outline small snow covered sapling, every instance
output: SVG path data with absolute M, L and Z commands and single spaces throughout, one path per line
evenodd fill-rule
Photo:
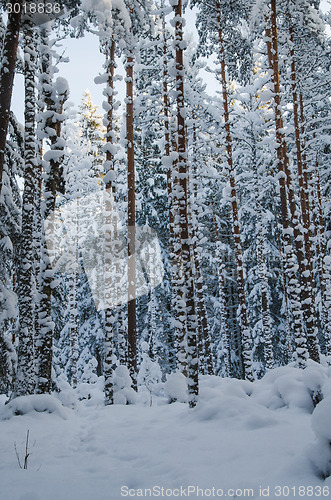
M 150 397 L 150 406 L 152 406 L 153 396 L 156 392 L 162 379 L 162 374 L 159 363 L 151 359 L 148 352 L 149 351 L 149 347 L 148 343 L 144 341 L 141 345 L 142 353 L 142 359 L 138 376 L 138 384 L 144 387 L 148 390 Z
M 167 379 L 164 385 L 164 394 L 167 399 L 169 403 L 179 402 L 184 403 L 188 402 L 189 397 L 186 379 L 184 375 L 178 371 L 167 376 Z
M 14 442 L 14 446 L 17 459 L 20 469 L 25 469 L 25 471 L 28 467 L 28 459 L 30 455 L 29 448 L 29 428 L 27 431 L 25 446 L 25 452 L 23 466 L 22 465 L 20 458 L 20 456 L 17 449 L 16 442 Z
M 114 371 L 113 377 L 114 393 L 114 404 L 121 404 L 125 405 L 134 404 L 136 401 L 136 394 L 132 386 L 132 380 L 130 376 L 129 369 L 123 365 L 119 365 Z

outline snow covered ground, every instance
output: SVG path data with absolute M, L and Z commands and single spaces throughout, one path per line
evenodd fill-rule
M 136 405 L 116 405 L 103 407 L 102 380 L 89 386 L 83 385 L 74 391 L 67 386 L 59 396 L 31 396 L 17 400 L 4 407 L 5 397 L 0 398 L 0 500 L 105 500 L 127 498 L 203 498 L 238 497 L 261 498 L 331 498 L 331 478 L 323 479 L 331 470 L 331 369 L 312 364 L 304 371 L 289 367 L 277 368 L 255 383 L 207 376 L 202 377 L 200 401 L 195 409 L 190 409 L 185 403 L 177 402 L 168 405 L 160 385 L 150 407 L 149 393 L 142 393 Z M 23 464 L 27 429 L 29 432 L 28 470 L 20 469 L 15 452 L 14 443 Z M 77 394 L 90 393 L 90 398 L 78 401 Z M 175 386 L 175 377 L 170 385 Z

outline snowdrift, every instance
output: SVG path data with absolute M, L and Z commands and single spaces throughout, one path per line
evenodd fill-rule
M 178 374 L 171 375 L 165 383 L 157 382 L 155 389 L 142 385 L 133 405 L 128 403 L 126 387 L 127 373 L 119 370 L 117 383 L 120 396 L 116 399 L 120 404 L 103 407 L 102 377 L 93 384 L 82 384 L 73 390 L 63 379 L 61 392 L 50 396 L 31 396 L 16 399 L 5 405 L 0 397 L 0 453 L 1 499 L 28 500 L 104 500 L 146 496 L 163 491 L 163 496 L 174 497 L 181 491 L 191 498 L 215 496 L 262 498 L 263 494 L 269 498 L 329 498 L 331 490 L 331 397 L 331 375 L 329 367 L 310 363 L 306 370 L 298 370 L 292 366 L 282 367 L 271 371 L 262 379 L 252 383 L 234 379 L 224 379 L 214 376 L 202 376 L 199 404 L 191 410 L 186 403 L 187 393 Z M 19 469 L 13 443 L 23 453 L 27 429 L 29 430 L 31 446 L 27 470 Z

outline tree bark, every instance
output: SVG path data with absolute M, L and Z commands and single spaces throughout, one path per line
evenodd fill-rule
M 213 199 L 211 196 L 214 229 L 216 238 L 216 261 L 218 276 L 218 291 L 219 293 L 218 298 L 220 306 L 221 326 L 221 337 L 223 352 L 225 373 L 225 377 L 230 377 L 231 373 L 231 361 L 230 338 L 230 334 L 228 326 L 228 313 L 226 305 L 225 282 L 225 275 L 224 277 L 225 267 L 222 255 L 221 246 Z
M 129 47 L 126 62 L 126 138 L 127 142 L 128 184 L 128 285 L 128 365 L 133 383 L 133 387 L 137 390 L 137 342 L 136 319 L 136 284 L 135 237 L 135 174 L 134 151 L 134 137 L 133 114 L 133 67 L 134 63 L 132 47 Z
M 13 12 L 9 13 L 7 27 L 5 35 L 0 72 L 0 196 L 2 189 L 2 182 L 5 154 L 5 149 L 10 113 L 13 86 L 18 44 L 22 13 L 22 6 L 23 0 L 9 0 L 8 4 L 12 7 Z M 13 6 L 18 6 L 19 8 L 14 9 Z M 13 11 L 18 9 L 18 14 Z
M 37 393 L 42 394 L 51 392 L 51 379 L 52 363 L 53 335 L 54 325 L 51 314 L 51 300 L 54 288 L 54 271 L 51 264 L 51 259 L 55 250 L 52 243 L 54 228 L 53 216 L 58 192 L 64 193 L 64 184 L 62 174 L 62 157 L 60 154 L 51 158 L 46 168 L 46 173 L 44 185 L 44 197 L 41 208 L 42 218 L 40 286 L 40 307 L 39 314 L 40 336 L 37 340 L 38 353 L 37 376 Z M 55 96 L 51 89 L 54 84 L 50 73 L 52 64 L 48 38 L 48 32 L 46 28 L 41 31 L 40 43 L 42 75 L 41 79 L 42 97 L 46 107 L 44 128 L 49 139 L 51 151 L 63 152 L 63 143 L 61 136 L 62 121 L 59 117 L 63 112 L 63 106 L 68 96 L 66 90 L 62 93 Z
M 20 269 L 18 286 L 19 296 L 19 338 L 18 361 L 16 380 L 14 392 L 15 397 L 24 395 L 33 394 L 35 386 L 34 345 L 34 285 L 33 281 L 34 261 L 34 213 L 36 181 L 35 115 L 36 109 L 35 86 L 35 35 L 33 21 L 26 19 L 23 24 L 24 40 L 24 60 L 25 102 L 24 119 L 25 123 L 24 142 L 24 161 L 25 167 L 22 212 L 22 226 L 20 252 Z
M 304 229 L 303 231 L 304 243 L 304 260 L 301 264 L 302 294 L 302 301 L 303 311 L 307 333 L 307 343 L 310 354 L 313 360 L 317 362 L 320 362 L 319 347 L 317 337 L 318 330 L 316 323 L 315 301 L 313 267 L 311 244 L 311 231 L 309 199 L 307 166 L 302 157 L 302 147 L 301 132 L 299 120 L 299 109 L 297 89 L 297 83 L 294 44 L 293 27 L 290 20 L 290 24 L 289 28 L 290 40 L 291 73 L 293 111 L 298 175 L 301 210 Z
M 177 189 L 175 195 L 177 199 L 179 211 L 178 215 L 179 221 L 179 233 L 182 261 L 182 281 L 181 286 L 178 290 L 179 295 L 180 321 L 186 322 L 187 352 L 187 377 L 190 407 L 196 406 L 199 392 L 199 367 L 197 345 L 193 278 L 192 259 L 190 242 L 188 212 L 188 173 L 185 124 L 184 111 L 184 76 L 183 53 L 183 31 L 182 8 L 182 0 L 178 0 L 177 5 L 174 6 L 175 20 L 176 20 L 175 29 L 176 73 L 177 111 L 177 133 L 178 155 L 178 171 L 176 174 L 178 181 Z
M 234 168 L 232 150 L 232 141 L 229 117 L 229 111 L 227 89 L 226 66 L 224 45 L 221 24 L 221 7 L 219 1 L 217 4 L 217 20 L 218 38 L 220 49 L 221 77 L 222 81 L 222 91 L 226 137 L 226 145 L 228 169 L 231 192 L 231 196 L 232 218 L 236 260 L 239 306 L 239 317 L 242 337 L 241 341 L 242 349 L 241 353 L 243 370 L 244 370 L 243 377 L 250 381 L 254 380 L 252 364 L 251 341 L 247 318 L 247 308 L 246 301 L 242 252 L 240 228 Z
M 285 270 L 288 278 L 289 288 L 289 298 L 291 302 L 296 349 L 298 361 L 298 366 L 305 368 L 308 354 L 307 349 L 307 343 L 303 325 L 303 320 L 301 306 L 301 288 L 296 275 L 296 261 L 293 251 L 291 237 L 293 233 L 288 217 L 288 206 L 286 188 L 288 186 L 292 192 L 290 175 L 288 167 L 288 159 L 286 145 L 283 130 L 283 122 L 281 110 L 280 84 L 279 79 L 278 56 L 277 24 L 276 21 L 276 4 L 275 0 L 271 0 L 271 29 L 266 29 L 268 59 L 271 72 L 274 91 L 274 107 L 276 134 L 278 175 L 281 206 L 282 230 L 286 266 Z M 298 260 L 302 258 L 302 241 L 299 234 L 294 235 Z M 297 227 L 297 222 L 296 207 L 290 204 L 292 223 L 294 227 Z
M 199 338 L 201 338 L 201 350 L 199 346 L 200 360 L 200 368 L 202 368 L 202 373 L 210 375 L 214 374 L 214 366 L 211 345 L 211 340 L 207 317 L 207 313 L 205 303 L 205 293 L 206 289 L 200 267 L 200 261 L 197 244 L 201 236 L 198 223 L 197 198 L 197 163 L 196 161 L 198 153 L 196 149 L 197 140 L 195 119 L 196 120 L 195 114 L 193 111 L 193 151 L 192 155 L 193 179 L 190 179 L 193 192 L 190 197 L 190 210 L 192 237 L 193 240 L 192 249 L 194 268 L 194 280 L 196 303 L 196 308 L 198 324 Z
M 184 376 L 187 376 L 187 364 L 186 341 L 185 324 L 181 320 L 178 305 L 179 294 L 178 290 L 181 280 L 181 260 L 180 243 L 178 237 L 178 232 L 175 234 L 175 220 L 178 213 L 178 209 L 176 200 L 174 196 L 174 192 L 177 188 L 178 182 L 178 175 L 176 175 L 177 167 L 177 158 L 171 158 L 171 148 L 175 154 L 179 150 L 175 139 L 171 140 L 170 128 L 170 108 L 168 92 L 168 78 L 167 55 L 166 29 L 165 17 L 163 13 L 162 22 L 163 46 L 163 102 L 164 122 L 165 152 L 167 179 L 168 209 L 169 217 L 170 253 L 171 258 L 172 294 L 171 298 L 174 317 L 173 321 L 175 333 L 177 368 Z

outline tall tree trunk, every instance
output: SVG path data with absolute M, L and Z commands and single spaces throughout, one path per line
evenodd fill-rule
M 318 267 L 320 283 L 321 303 L 322 308 L 321 315 L 321 322 L 326 343 L 326 349 L 327 355 L 331 356 L 331 285 L 330 266 L 326 261 L 326 246 L 324 224 L 323 217 L 322 200 L 320 183 L 319 168 L 318 161 L 316 160 L 315 170 L 316 180 L 317 202 L 318 219 L 317 238 L 319 249 L 317 257 L 318 259 Z
M 283 290 L 284 297 L 285 319 L 286 346 L 287 356 L 287 360 L 289 363 L 292 359 L 293 352 L 292 331 L 291 325 L 290 310 L 290 301 L 288 295 L 288 283 L 286 270 L 287 268 L 287 258 L 284 251 L 283 245 L 283 241 L 281 238 L 283 226 L 277 221 L 276 231 L 277 237 L 277 244 L 279 252 L 280 257 L 281 271 Z
M 262 226 L 258 227 L 257 250 L 258 269 L 260 286 L 261 300 L 262 318 L 262 322 L 264 345 L 264 349 L 266 365 L 267 370 L 274 368 L 274 358 L 272 342 L 271 323 L 268 288 L 267 268 L 265 258 L 265 236 Z
M 104 367 L 103 369 L 105 381 L 105 404 L 113 404 L 114 389 L 113 386 L 113 373 L 116 365 L 115 352 L 114 326 L 118 318 L 118 314 L 116 314 L 118 277 L 110 276 L 110 271 L 114 258 L 118 257 L 114 255 L 115 245 L 115 241 L 118 237 L 117 232 L 117 221 L 114 214 L 115 208 L 114 155 L 114 139 L 113 120 L 114 98 L 114 81 L 115 59 L 115 41 L 113 37 L 106 46 L 107 54 L 106 70 L 108 74 L 107 87 L 107 98 L 108 108 L 107 117 L 106 150 L 105 177 L 106 181 L 105 206 L 106 231 L 105 236 L 105 291 L 106 295 L 105 324 L 104 355 Z M 109 300 L 111 295 L 113 296 L 113 300 Z
M 181 311 L 180 321 L 186 322 L 187 350 L 187 371 L 188 379 L 189 403 L 190 407 L 196 406 L 199 390 L 199 375 L 198 370 L 199 366 L 198 357 L 196 331 L 196 323 L 194 294 L 192 260 L 189 231 L 188 208 L 188 172 L 186 142 L 184 110 L 184 77 L 183 54 L 183 30 L 182 7 L 182 0 L 178 0 L 177 4 L 174 6 L 175 20 L 175 41 L 176 65 L 177 120 L 178 165 L 178 181 L 177 190 L 174 194 L 177 199 L 179 210 L 179 230 L 182 258 L 183 280 L 178 291 L 180 297 L 179 302 L 179 307 Z
M 24 161 L 25 167 L 22 212 L 22 225 L 20 253 L 19 294 L 19 338 L 18 361 L 16 380 L 14 395 L 18 396 L 32 394 L 35 388 L 34 343 L 34 285 L 33 281 L 34 259 L 34 209 L 36 176 L 35 117 L 36 108 L 35 87 L 35 39 L 34 26 L 31 20 L 25 20 L 23 25 L 24 35 L 24 58 L 25 64 L 24 68 L 25 86 L 25 107 L 24 118 L 25 122 L 24 145 Z
M 219 293 L 218 298 L 220 306 L 221 326 L 221 337 L 223 352 L 225 373 L 225 377 L 229 377 L 231 374 L 231 361 L 230 338 L 230 334 L 228 326 L 228 313 L 226 305 L 225 282 L 225 267 L 222 254 L 221 246 L 213 199 L 211 196 L 214 229 L 216 238 L 216 261 L 218 276 L 218 291 Z
M 128 183 L 128 284 L 128 365 L 133 383 L 133 387 L 137 389 L 137 342 L 136 319 L 136 272 L 135 249 L 136 245 L 135 238 L 135 226 L 136 222 L 135 209 L 135 173 L 134 150 L 133 102 L 133 67 L 134 63 L 133 54 L 133 40 L 130 39 L 131 46 L 129 46 L 126 61 L 126 139 L 127 143 Z
M 226 143 L 228 170 L 231 190 L 231 195 L 232 217 L 236 259 L 238 287 L 239 309 L 239 313 L 242 341 L 242 353 L 241 351 L 243 370 L 244 370 L 243 377 L 250 381 L 254 380 L 252 364 L 251 341 L 247 318 L 247 313 L 242 252 L 240 228 L 234 168 L 232 150 L 232 141 L 229 117 L 229 111 L 227 90 L 226 67 L 222 28 L 221 27 L 221 7 L 219 1 L 217 4 L 217 16 L 218 38 L 220 49 L 221 77 L 222 81 L 222 91 L 226 137 Z
M 11 11 L 8 16 L 8 22 L 4 40 L 4 44 L 2 54 L 2 59 L 0 69 L 0 196 L 2 189 L 2 180 L 5 156 L 5 149 L 9 120 L 15 68 L 22 12 L 22 6 L 23 0 L 9 0 L 7 7 L 11 7 Z M 18 9 L 18 13 L 14 12 Z
M 316 321 L 315 300 L 312 252 L 311 247 L 311 229 L 309 199 L 307 166 L 302 157 L 302 147 L 301 132 L 299 120 L 299 107 L 297 89 L 296 67 L 295 60 L 294 43 L 293 28 L 291 23 L 289 29 L 290 36 L 291 76 L 292 90 L 293 110 L 297 163 L 299 187 L 299 192 L 302 217 L 304 229 L 303 233 L 304 239 L 304 261 L 301 265 L 302 291 L 302 299 L 303 311 L 307 333 L 307 342 L 309 351 L 311 356 L 315 361 L 319 362 L 319 347 L 317 337 L 318 331 Z
M 174 313 L 175 339 L 177 366 L 178 370 L 187 378 L 187 349 L 186 322 L 183 316 L 181 304 L 182 299 L 181 290 L 183 283 L 183 270 L 182 251 L 180 237 L 179 221 L 180 213 L 178 191 L 180 187 L 178 163 L 178 155 L 177 126 L 173 121 L 171 124 L 171 134 L 172 150 L 176 155 L 171 164 L 171 170 L 169 173 L 167 181 L 168 188 L 170 232 L 171 242 L 172 278 L 172 302 Z
M 175 220 L 178 209 L 176 201 L 174 197 L 174 191 L 178 183 L 178 177 L 175 173 L 177 170 L 177 159 L 171 156 L 171 142 L 173 151 L 177 152 L 178 147 L 175 140 L 171 141 L 170 128 L 170 108 L 168 91 L 167 45 L 165 16 L 163 12 L 162 23 L 163 47 L 163 105 L 164 119 L 165 153 L 164 162 L 167 173 L 167 185 L 168 203 L 170 243 L 172 286 L 172 307 L 174 316 L 173 321 L 175 333 L 176 354 L 178 370 L 186 376 L 187 372 L 186 338 L 185 323 L 180 320 L 180 312 L 178 308 L 178 298 L 179 300 L 178 286 L 180 286 L 181 266 L 180 243 L 178 238 L 179 234 L 175 234 Z
M 271 322 L 269 299 L 269 292 L 267 271 L 266 258 L 266 235 L 267 229 L 263 219 L 262 207 L 259 190 L 261 186 L 257 165 L 257 154 L 255 138 L 253 129 L 251 129 L 252 159 L 252 163 L 255 179 L 255 208 L 257 221 L 256 226 L 257 239 L 256 242 L 256 249 L 261 300 L 262 336 L 263 334 L 265 360 L 267 369 L 272 369 L 274 366 L 274 358 L 272 341 Z
M 41 77 L 42 97 L 46 105 L 44 129 L 50 141 L 50 158 L 46 170 L 44 189 L 44 198 L 41 209 L 42 217 L 41 267 L 40 274 L 40 312 L 39 316 L 40 330 L 40 337 L 37 341 L 38 353 L 37 376 L 37 392 L 41 394 L 51 392 L 51 382 L 53 335 L 54 325 L 51 314 L 51 301 L 54 288 L 54 271 L 51 264 L 52 258 L 56 250 L 53 246 L 54 222 L 53 218 L 57 193 L 64 193 L 64 187 L 62 174 L 62 154 L 64 146 L 61 136 L 62 120 L 60 116 L 63 112 L 63 106 L 68 96 L 66 88 L 57 93 L 53 92 L 51 53 L 48 38 L 48 32 L 46 28 L 41 31 L 40 45 L 41 55 L 42 79 Z M 53 156 L 52 151 L 57 153 Z
M 77 385 L 78 380 L 77 369 L 77 364 L 79 356 L 78 345 L 78 321 L 77 298 L 77 273 L 73 272 L 69 279 L 69 305 L 70 317 L 69 321 L 70 335 L 70 345 L 71 349 L 70 353 L 71 357 L 70 362 L 70 368 L 71 384 L 74 389 Z M 75 262 L 78 263 L 78 240 L 75 243 L 76 254 L 76 258 Z
M 190 210 L 192 238 L 192 249 L 194 268 L 194 279 L 196 302 L 196 308 L 198 324 L 198 329 L 202 342 L 202 351 L 199 347 L 199 353 L 203 354 L 201 357 L 200 367 L 202 368 L 202 373 L 211 375 L 214 374 L 213 358 L 212 354 L 210 333 L 207 318 L 207 313 L 205 303 L 205 296 L 206 288 L 200 268 L 200 258 L 197 246 L 197 243 L 201 238 L 199 227 L 197 204 L 197 164 L 196 160 L 198 155 L 196 148 L 197 140 L 195 120 L 196 118 L 193 111 L 193 150 L 192 155 L 193 177 L 190 181 L 193 193 L 190 197 Z
M 42 180 L 43 170 L 43 129 L 42 114 L 44 110 L 44 105 L 39 88 L 37 103 L 37 112 L 38 120 L 36 132 L 36 147 L 35 192 L 35 202 L 34 239 L 34 254 L 35 252 L 34 263 L 35 266 L 34 271 L 36 287 L 36 292 L 34 308 L 35 317 L 34 318 L 35 337 L 36 341 L 40 338 L 40 320 L 41 273 L 42 234 L 43 229 L 42 224 L 41 206 L 42 202 L 42 194 L 43 184 Z
M 274 106 L 276 133 L 278 169 L 279 188 L 281 203 L 282 231 L 286 264 L 285 270 L 287 274 L 289 286 L 289 297 L 291 304 L 298 365 L 303 368 L 306 366 L 307 353 L 307 343 L 303 325 L 303 319 L 301 307 L 301 289 L 296 274 L 297 263 L 293 251 L 291 237 L 293 233 L 288 217 L 288 207 L 286 187 L 289 186 L 292 192 L 291 181 L 288 166 L 288 161 L 285 138 L 283 131 L 283 122 L 281 110 L 280 85 L 279 80 L 278 57 L 277 25 L 276 20 L 276 5 L 275 0 L 271 0 L 272 11 L 271 18 L 272 29 L 266 29 L 267 47 L 268 56 L 274 90 Z M 302 241 L 299 236 L 296 244 L 298 259 L 302 259 L 303 254 L 302 249 Z M 293 219 L 297 220 L 296 209 L 290 203 L 293 227 L 297 227 L 297 223 Z

